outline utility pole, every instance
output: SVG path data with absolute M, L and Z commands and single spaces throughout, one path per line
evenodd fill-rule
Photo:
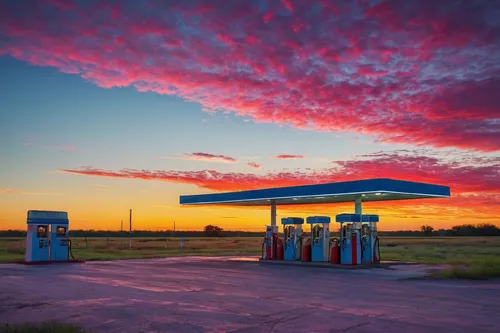
M 129 214 L 129 249 L 131 249 L 132 245 L 131 237 L 132 231 L 132 209 L 130 209 Z
M 121 227 L 120 231 L 123 232 L 123 220 L 121 220 Z
M 175 232 L 176 227 L 176 223 L 174 220 L 173 228 L 174 234 Z

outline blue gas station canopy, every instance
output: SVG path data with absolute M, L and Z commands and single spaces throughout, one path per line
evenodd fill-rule
M 336 216 L 336 222 L 340 223 L 357 222 L 369 222 L 374 223 L 379 222 L 379 217 L 378 215 L 368 214 L 339 214 L 337 215 Z
M 180 196 L 180 205 L 208 205 L 219 204 L 241 206 L 269 206 L 273 200 L 278 205 L 313 204 L 352 202 L 360 196 L 363 202 L 432 198 L 450 198 L 450 188 L 446 186 L 416 182 L 383 178 L 373 179 L 297 186 L 219 193 L 211 194 L 189 195 Z
M 299 217 L 287 217 L 281 219 L 281 223 L 284 225 L 295 225 L 302 224 L 304 223 L 304 219 Z
M 306 218 L 306 223 L 311 224 L 329 224 L 331 220 L 332 219 L 328 216 L 310 216 Z

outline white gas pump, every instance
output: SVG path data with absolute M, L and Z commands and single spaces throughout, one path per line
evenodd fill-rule
M 275 260 L 278 259 L 278 226 L 274 225 L 268 225 L 270 226 L 266 226 L 266 234 L 263 245 L 263 259 L 271 260 Z
M 329 225 L 330 221 L 330 217 L 326 216 L 311 216 L 306 218 L 306 222 L 311 225 L 311 261 L 322 262 L 327 262 L 329 259 L 329 250 L 330 244 L 329 240 L 330 236 Z

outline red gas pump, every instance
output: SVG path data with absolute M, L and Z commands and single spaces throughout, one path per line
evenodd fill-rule
M 266 237 L 264 245 L 265 247 L 265 259 L 269 260 L 273 260 L 273 254 L 274 256 L 273 249 L 273 239 L 268 237 Z
M 353 232 L 351 236 L 351 251 L 352 259 L 351 263 L 352 265 L 356 265 L 357 263 L 357 259 L 358 255 L 357 250 L 357 233 L 355 232 Z
M 265 252 L 265 259 L 268 260 L 273 260 L 277 259 L 278 239 L 278 230 L 277 226 L 270 225 L 272 226 L 266 226 L 266 233 L 265 240 L 263 246 L 263 255 Z
M 338 239 L 334 238 L 331 243 L 330 245 L 331 247 L 330 258 L 331 264 L 339 264 L 340 262 L 340 250 L 339 243 Z
M 276 260 L 277 258 L 278 260 L 278 239 L 279 241 L 278 235 L 277 233 L 273 233 L 272 236 L 272 252 L 273 256 L 272 259 Z
M 302 249 L 302 261 L 305 262 L 311 261 L 311 239 L 308 239 Z

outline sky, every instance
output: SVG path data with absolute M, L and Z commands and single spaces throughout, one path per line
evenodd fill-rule
M 452 198 L 363 204 L 364 213 L 380 214 L 380 230 L 417 229 L 426 223 L 441 229 L 464 223 L 490 223 L 500 226 L 500 1 L 361 0 L 345 1 L 260 0 L 250 1 L 215 0 L 149 1 L 89 1 L 41 0 L 37 2 L 0 0 L 0 229 L 25 229 L 26 212 L 31 209 L 68 211 L 72 229 L 117 229 L 128 223 L 129 209 L 133 209 L 134 229 L 169 229 L 198 230 L 207 224 L 215 224 L 225 229 L 262 231 L 270 219 L 269 208 L 185 207 L 179 205 L 179 195 L 229 191 L 385 177 L 451 186 Z M 278 218 L 289 216 L 333 215 L 355 211 L 353 203 L 315 206 L 278 207 Z

